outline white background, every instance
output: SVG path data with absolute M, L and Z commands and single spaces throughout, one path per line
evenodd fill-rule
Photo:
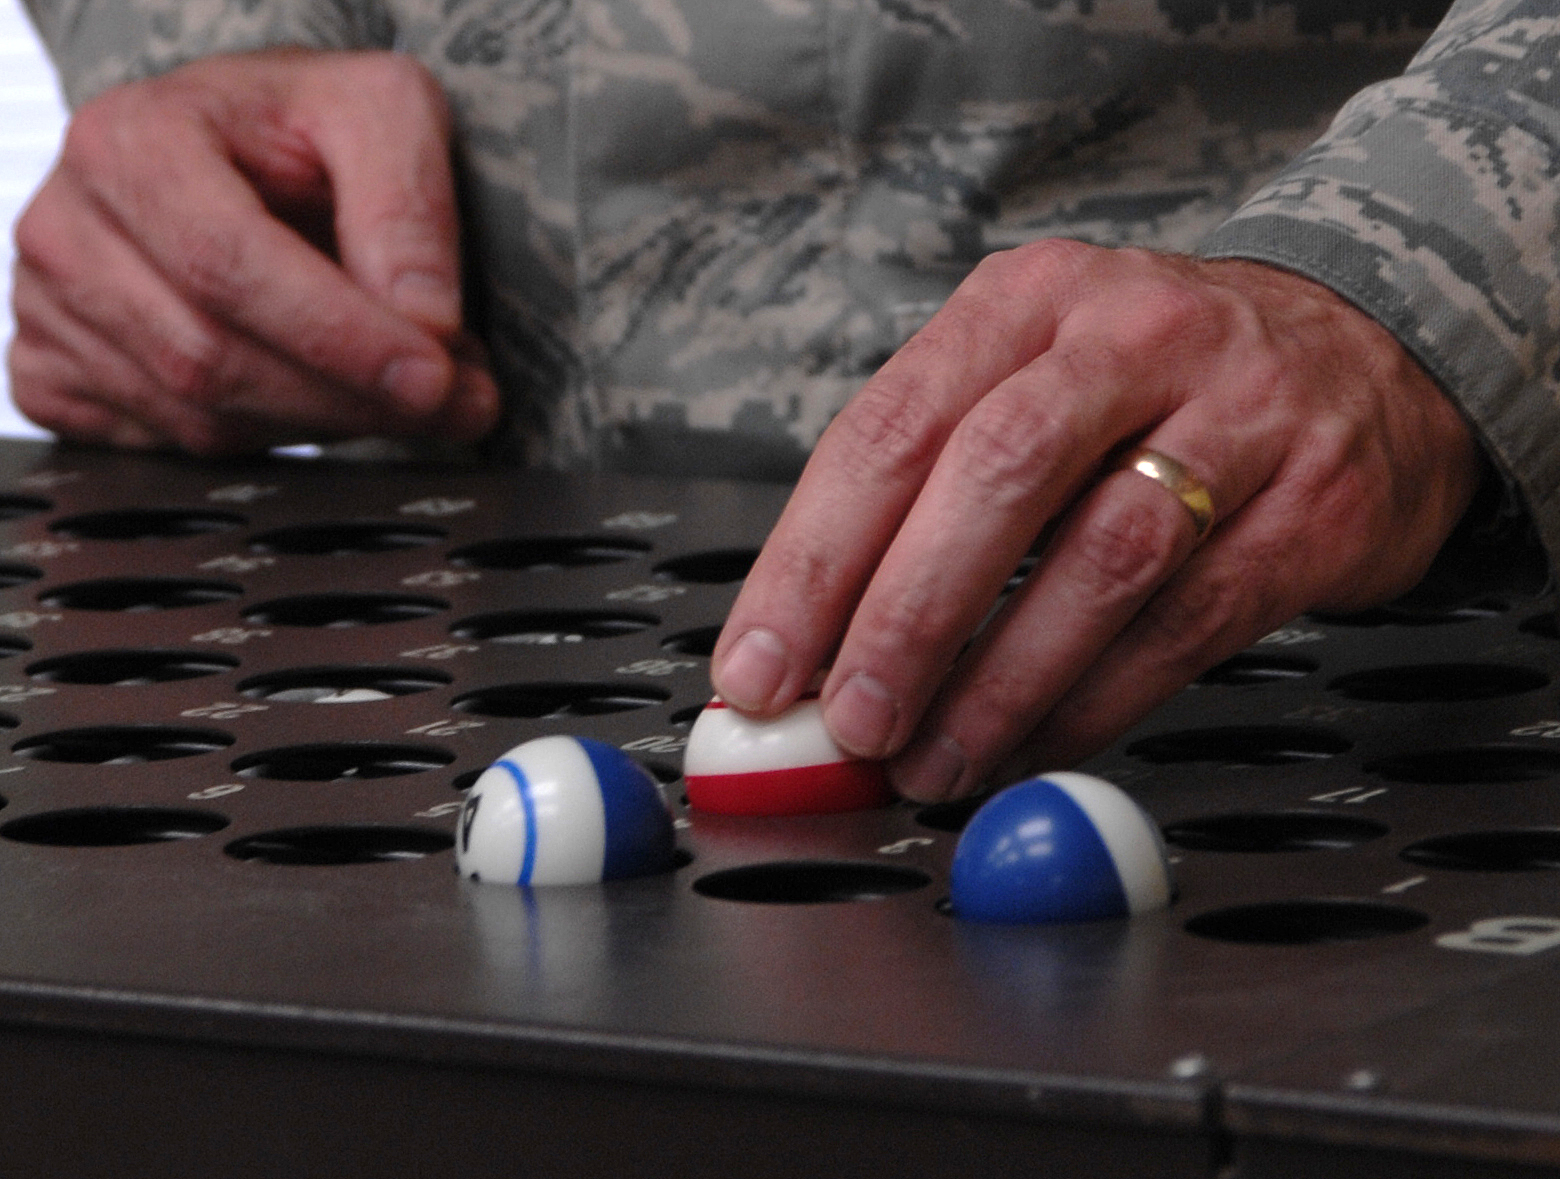
M 0 248 L 0 295 L 4 309 L 0 322 L 0 354 L 7 348 L 13 328 L 10 295 L 13 249 L 11 225 L 53 160 L 66 117 L 53 71 L 18 0 L 0 0 L 0 223 L 5 230 Z M 16 413 L 11 403 L 8 377 L 0 365 L 0 435 L 40 436 L 41 432 Z

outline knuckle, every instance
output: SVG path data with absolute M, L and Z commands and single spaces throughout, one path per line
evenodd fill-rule
M 1091 590 L 1098 594 L 1137 594 L 1159 580 L 1174 561 L 1179 546 L 1178 529 L 1181 523 L 1169 513 L 1157 510 L 1142 501 L 1110 504 L 1078 530 L 1074 540 L 1077 560 Z
M 880 381 L 868 383 L 838 415 L 831 429 L 859 473 L 871 478 L 894 477 L 926 468 L 935 459 L 944 438 L 944 424 L 928 398 L 913 386 Z
M 838 562 L 813 544 L 766 545 L 753 572 L 764 576 L 766 586 L 779 587 L 779 595 L 783 600 L 811 603 L 832 600 L 840 587 L 841 570 Z
M 1139 616 L 1154 633 L 1160 647 L 1175 664 L 1200 669 L 1210 662 L 1201 653 L 1212 650 L 1222 652 L 1230 645 L 1232 636 L 1241 636 L 1236 646 L 1268 629 L 1257 621 L 1272 614 L 1268 600 L 1272 593 L 1260 571 L 1244 563 L 1200 571 L 1198 576 L 1184 579 L 1152 598 Z
M 248 248 L 243 234 L 231 228 L 216 224 L 188 224 L 180 231 L 170 264 L 176 283 L 200 305 L 207 308 L 229 309 L 241 306 L 249 295 L 248 268 Z
M 114 115 L 122 103 L 111 93 L 81 107 L 67 123 L 61 142 L 61 157 L 64 161 L 90 169 L 104 160 L 110 153 L 116 138 L 110 127 L 115 125 Z
M 381 109 L 406 108 L 431 118 L 440 125 L 447 125 L 450 119 L 449 103 L 444 90 L 433 73 L 419 61 L 407 54 L 388 51 L 376 51 L 354 56 L 355 71 L 354 91 L 365 104 Z
M 956 434 L 959 466 L 969 488 L 979 497 L 1004 503 L 1029 497 L 1047 477 L 1069 431 L 1066 425 L 1046 404 L 1031 396 L 1011 396 L 991 395 L 961 422 Z
M 20 265 L 44 272 L 51 270 L 50 262 L 62 240 L 46 202 L 34 199 L 24 210 L 13 225 L 12 238 L 16 260 Z
M 148 366 L 163 389 L 181 401 L 200 406 L 210 406 L 217 403 L 221 397 L 225 350 L 220 341 L 211 333 L 198 329 L 174 334 L 162 334 L 149 342 Z
M 1075 277 L 1085 269 L 1097 252 L 1096 248 L 1076 240 L 1060 238 L 1046 238 L 987 255 L 975 266 L 971 276 L 977 288 L 989 288 L 1005 295 L 1032 287 L 1037 283 Z
M 918 663 L 937 644 L 937 636 L 947 627 L 944 614 L 927 590 L 913 588 L 895 595 L 891 599 L 874 603 L 870 612 L 869 629 L 873 639 L 873 646 L 895 658 L 909 657 Z

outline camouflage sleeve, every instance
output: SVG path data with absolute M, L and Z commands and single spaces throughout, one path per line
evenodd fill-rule
M 1201 255 L 1262 260 L 1305 275 L 1330 286 L 1391 330 L 1464 410 L 1497 467 L 1525 501 L 1555 568 L 1560 568 L 1560 239 L 1560 17 L 1552 0 L 1460 0 L 1402 76 L 1362 91 L 1344 107 L 1327 133 L 1202 243 Z
M 67 99 L 74 109 L 114 85 L 158 74 L 202 56 L 282 45 L 322 48 L 389 48 L 395 35 L 392 24 L 378 3 L 350 3 L 345 0 L 23 0 L 59 71 Z

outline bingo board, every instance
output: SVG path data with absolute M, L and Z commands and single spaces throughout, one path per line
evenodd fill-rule
M 0 458 L 0 1150 L 7 1172 L 37 1176 L 1056 1176 L 1529 1175 L 1560 1166 L 1560 638 L 1530 570 L 1488 562 L 1441 603 L 1295 621 L 1186 690 L 1086 768 L 1130 789 L 1167 832 L 1179 893 L 1169 910 L 1126 921 L 1033 928 L 966 925 L 944 912 L 948 862 L 969 806 L 897 806 L 837 816 L 759 819 L 690 814 L 680 800 L 680 747 L 708 692 L 707 657 L 718 626 L 785 493 L 769 486 L 283 461 L 211 464 L 11 443 Z M 614 742 L 649 767 L 677 811 L 680 866 L 673 873 L 597 886 L 525 890 L 458 879 L 450 849 L 461 792 L 493 757 L 525 738 L 563 731 Z

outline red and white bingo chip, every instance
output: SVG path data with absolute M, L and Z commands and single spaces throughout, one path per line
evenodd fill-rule
M 690 807 L 699 811 L 739 815 L 790 815 L 830 813 L 884 806 L 893 798 L 880 762 L 857 759 L 841 751 L 825 729 L 820 701 L 813 693 L 773 719 L 759 720 L 735 711 L 717 697 L 704 708 L 692 728 L 685 751 L 684 770 Z

